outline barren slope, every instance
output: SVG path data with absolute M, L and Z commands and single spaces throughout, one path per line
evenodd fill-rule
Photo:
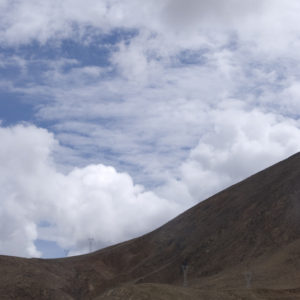
M 71 258 L 50 260 L 24 259 L 1 256 L 0 261 L 1 270 L 0 279 L 0 299 L 128 299 L 211 299 L 300 299 L 300 153 L 227 189 L 190 209 L 160 228 L 142 237 L 86 255 Z M 187 276 L 188 287 L 182 288 L 183 275 L 181 267 L 184 261 L 188 263 Z

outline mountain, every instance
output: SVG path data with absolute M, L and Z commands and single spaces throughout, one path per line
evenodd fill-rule
M 86 255 L 60 259 L 45 260 L 0 256 L 0 299 L 112 299 L 129 299 L 133 300 L 150 299 L 172 300 L 181 299 L 227 300 L 240 299 L 300 299 L 300 153 L 293 156 L 230 187 L 193 207 L 158 229 L 141 237 Z

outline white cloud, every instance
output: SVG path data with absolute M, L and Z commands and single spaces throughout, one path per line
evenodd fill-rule
M 70 254 L 87 251 L 87 239 L 92 236 L 95 240 L 98 248 L 127 239 L 144 233 L 159 225 L 180 211 L 179 206 L 155 195 L 151 192 L 145 191 L 143 187 L 135 184 L 127 173 L 118 173 L 114 168 L 101 165 L 91 165 L 84 168 L 77 168 L 67 174 L 63 174 L 57 171 L 51 157 L 54 150 L 57 146 L 57 142 L 48 131 L 31 126 L 18 125 L 10 128 L 0 128 L 1 147 L 0 154 L 1 167 L 0 178 L 0 191 L 1 199 L 0 212 L 1 218 L 0 241 L 0 253 L 5 254 L 27 256 L 39 256 L 39 252 L 35 249 L 34 240 L 38 238 L 56 241 L 62 247 L 71 249 Z M 38 227 L 42 221 L 52 225 L 48 227 Z
M 98 247 L 110 245 L 142 234 L 161 224 L 179 212 L 179 206 L 155 195 L 154 193 L 145 191 L 143 187 L 134 184 L 130 176 L 124 173 L 118 173 L 114 168 L 101 165 L 92 165 L 81 169 L 76 169 L 69 173 L 65 179 L 63 190 L 58 191 L 56 199 L 60 203 L 56 205 L 56 212 L 47 220 L 56 225 L 54 229 L 39 230 L 42 236 L 44 232 L 44 238 L 57 241 L 63 248 L 72 248 L 71 255 L 74 251 L 83 250 L 87 250 L 87 240 L 90 236 L 94 238 Z M 86 249 L 77 249 L 82 243 Z
M 24 73 L 19 76 L 28 80 L 19 87 L 14 78 L 8 78 L 0 84 L 31 99 L 39 120 L 54 122 L 55 139 L 46 131 L 30 126 L 1 128 L 0 134 L 6 142 L 0 150 L 0 160 L 4 165 L 0 175 L 3 197 L 1 209 L 1 221 L 10 223 L 2 233 L 0 251 L 23 255 L 39 255 L 31 242 L 37 238 L 49 238 L 77 253 L 87 247 L 87 238 L 92 234 L 100 247 L 143 232 L 182 209 L 247 176 L 299 150 L 299 124 L 297 120 L 299 113 L 299 3 L 294 0 L 283 2 L 278 0 L 242 1 L 151 0 L 141 4 L 139 0 L 117 1 L 72 0 L 62 1 L 0 1 L 0 40 L 3 45 L 17 46 L 35 41 L 48 44 L 54 52 L 62 38 L 72 38 L 81 45 L 91 42 L 99 43 L 92 37 L 121 29 L 120 42 L 110 49 L 110 66 L 86 66 L 78 59 L 49 60 L 4 54 L 0 58 L 0 67 L 15 66 Z M 29 81 L 32 62 L 43 65 L 45 71 L 40 74 L 39 83 Z M 145 191 L 133 182 L 145 183 L 148 187 L 159 185 L 155 193 Z M 67 172 L 61 173 L 51 157 L 53 147 L 57 150 L 55 158 Z M 49 228 L 37 228 L 39 221 L 49 221 L 53 226 Z M 123 38 L 122 29 L 136 32 L 131 37 Z M 55 138 L 65 146 L 58 147 Z
M 70 249 L 70 254 L 76 254 L 88 251 L 88 238 L 95 238 L 97 248 L 112 244 L 144 233 L 163 223 L 184 209 L 229 185 L 238 181 L 292 154 L 300 149 L 300 124 L 296 121 L 269 113 L 263 113 L 257 110 L 246 111 L 236 104 L 226 110 L 212 110 L 209 114 L 210 121 L 200 139 L 198 145 L 191 150 L 189 156 L 179 167 L 177 178 L 170 174 L 168 184 L 159 187 L 156 192 L 146 191 L 142 186 L 134 184 L 129 174 L 117 172 L 115 168 L 98 164 L 74 169 L 65 175 L 57 170 L 52 157 L 59 144 L 47 130 L 27 125 L 20 125 L 8 128 L 0 127 L 0 136 L 2 143 L 0 154 L 1 169 L 0 176 L 0 194 L 1 198 L 0 213 L 1 217 L 0 244 L 0 253 L 25 256 L 40 256 L 34 245 L 34 240 L 39 239 L 52 240 L 65 249 Z M 47 222 L 49 226 L 38 226 L 42 222 Z
M 176 199 L 176 192 L 184 187 L 187 198 L 196 201 L 203 200 L 226 187 L 243 179 L 299 151 L 300 149 L 300 122 L 269 113 L 263 113 L 257 110 L 246 111 L 240 108 L 230 109 L 212 111 L 210 115 L 210 127 L 207 128 L 207 132 L 202 136 L 198 144 L 191 152 L 187 160 L 180 167 L 181 175 L 178 181 L 171 180 L 171 182 L 160 190 L 161 194 L 170 199 Z
M 1 235 L 0 252 L 13 255 L 24 255 L 35 256 L 39 255 L 32 242 L 37 238 L 36 217 L 35 215 L 38 203 L 40 202 L 40 186 L 37 180 L 42 178 L 46 179 L 48 174 L 46 166 L 51 164 L 49 160 L 49 156 L 51 149 L 54 145 L 54 141 L 46 130 L 38 129 L 31 127 L 18 126 L 13 128 L 0 128 L 1 143 L 0 152 L 1 169 L 0 176 L 0 185 L 1 203 L 0 207 L 1 221 Z
M 190 149 L 195 147 L 207 130 L 209 121 L 215 119 L 211 118 L 210 111 L 217 109 L 221 111 L 226 110 L 234 103 L 243 109 L 258 106 L 263 111 L 274 112 L 278 106 L 285 112 L 294 111 L 297 103 L 296 89 L 289 88 L 296 84 L 298 65 L 287 60 L 279 61 L 256 54 L 255 49 L 238 44 L 235 48 L 213 46 L 201 47 L 202 41 L 186 53 L 181 46 L 173 49 L 171 40 L 164 40 L 161 35 L 154 36 L 144 31 L 127 43 L 121 43 L 118 51 L 113 53 L 111 60 L 113 65 L 107 68 L 91 67 L 81 67 L 79 61 L 60 60 L 51 62 L 49 70 L 43 74 L 46 85 L 37 86 L 31 85 L 27 88 L 16 90 L 30 94 L 30 98 L 38 98 L 40 93 L 45 93 L 53 101 L 39 104 L 38 115 L 40 119 L 55 122 L 54 129 L 57 133 L 57 137 L 63 144 L 72 147 L 80 165 L 84 165 L 84 157 L 90 157 L 88 163 L 100 162 L 114 166 L 119 170 L 130 172 L 134 179 L 146 185 L 161 184 L 172 172 L 176 178 L 178 171 L 177 165 L 185 159 Z M 115 66 L 119 72 L 114 77 L 101 75 L 111 71 Z M 290 95 L 292 91 L 294 96 L 292 102 Z M 278 95 L 283 95 L 279 101 Z
M 287 83 L 287 86 L 283 89 L 279 95 L 276 95 L 276 98 L 274 97 L 278 102 L 278 106 L 280 107 L 281 111 L 290 115 L 296 116 L 300 114 L 300 100 L 299 102 L 300 96 L 300 84 L 298 80 L 289 80 L 291 81 Z
M 190 25 L 181 36 L 182 39 L 191 32 L 197 36 L 198 30 L 214 27 L 218 24 L 219 29 L 227 24 L 235 29 L 240 28 L 240 22 L 248 23 L 247 28 L 255 22 L 262 12 L 269 11 L 272 7 L 272 14 L 278 16 L 278 8 L 284 7 L 277 1 L 269 1 L 245 0 L 241 2 L 237 0 L 223 1 L 216 0 L 212 1 L 178 0 L 151 0 L 145 3 L 135 0 L 120 1 L 110 0 L 101 1 L 89 0 L 66 0 L 62 2 L 56 0 L 39 2 L 35 0 L 23 1 L 17 0 L 13 1 L 1 0 L 1 42 L 12 44 L 26 43 L 32 40 L 37 40 L 43 43 L 58 38 L 89 37 L 88 28 L 93 28 L 94 31 L 106 33 L 117 28 L 134 29 L 142 30 L 147 29 L 153 32 L 161 33 L 166 37 L 171 34 L 177 34 L 181 30 L 181 26 Z

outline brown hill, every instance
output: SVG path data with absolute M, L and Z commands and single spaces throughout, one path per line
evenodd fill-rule
M 14 257 L 0 256 L 0 299 L 148 299 L 203 299 L 207 300 L 256 299 L 300 299 L 300 153 L 289 158 L 223 191 L 190 209 L 160 228 L 146 235 L 90 254 L 76 257 L 50 260 L 18 258 Z M 183 265 L 185 269 L 185 285 L 184 287 Z

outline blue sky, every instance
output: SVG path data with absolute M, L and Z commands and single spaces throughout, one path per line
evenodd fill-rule
M 284 3 L 278 0 L 211 1 L 197 0 L 150 0 L 142 4 L 136 0 L 116 1 L 74 0 L 16 1 L 1 0 L 0 5 L 0 165 L 0 254 L 45 257 L 54 257 L 86 253 L 89 249 L 88 239 L 93 237 L 95 249 L 125 240 L 152 230 L 186 209 L 222 189 L 298 151 L 300 147 L 299 99 L 300 91 L 299 16 L 300 4 L 295 0 Z

